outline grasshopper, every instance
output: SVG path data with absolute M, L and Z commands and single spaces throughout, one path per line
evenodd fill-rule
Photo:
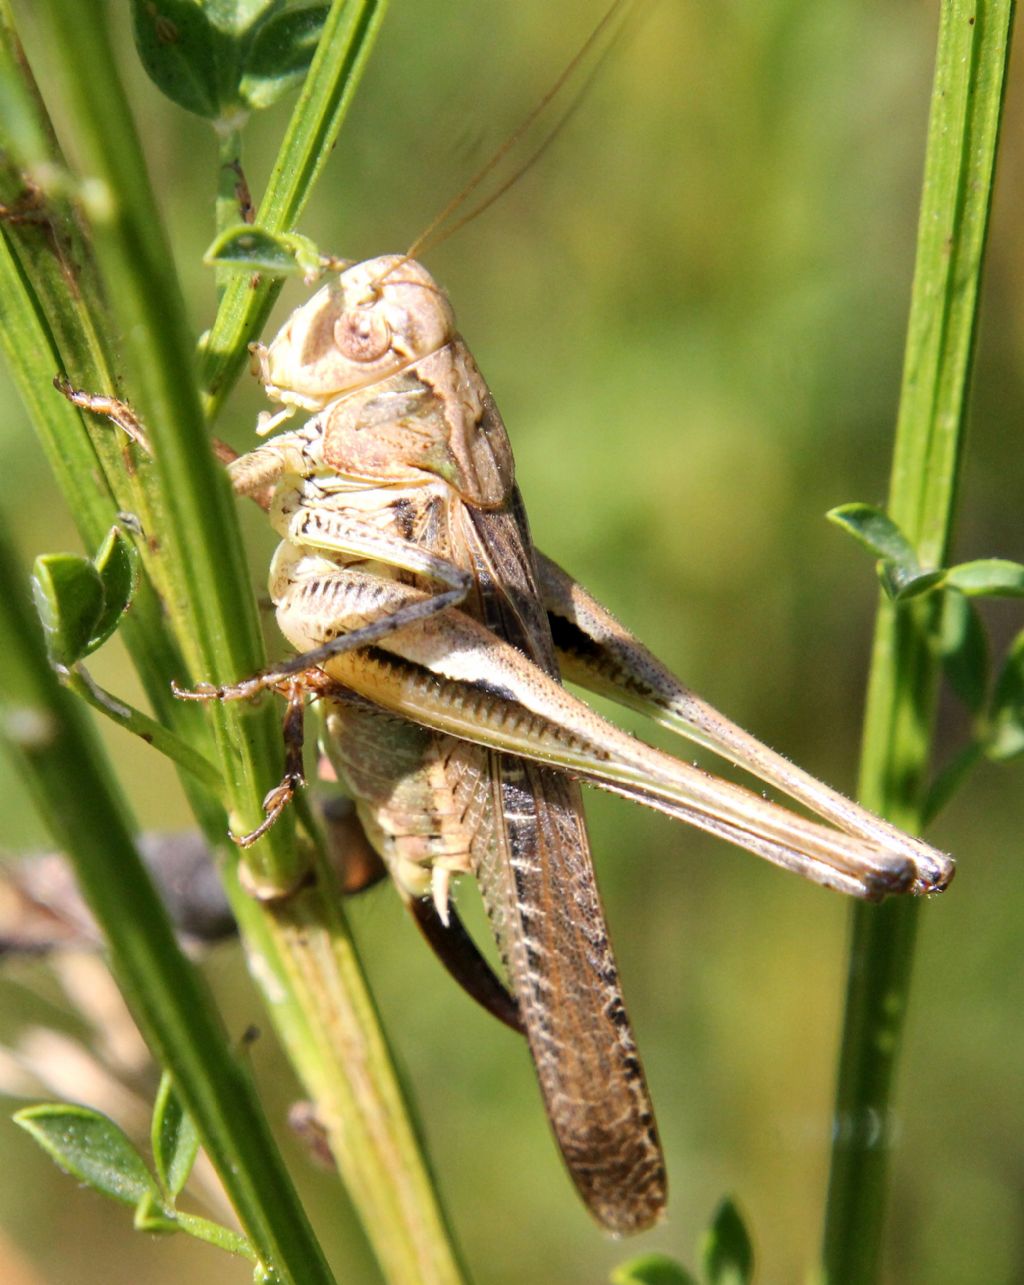
M 302 712 L 310 696 L 321 705 L 323 749 L 354 802 L 360 826 L 349 834 L 356 849 L 368 841 L 447 969 L 471 994 L 528 1040 L 549 1119 L 570 1175 L 595 1220 L 617 1235 L 639 1231 L 656 1222 L 667 1200 L 665 1170 L 654 1114 L 624 1002 L 591 862 L 579 782 L 586 782 L 695 825 L 827 887 L 861 898 L 940 892 L 954 875 L 951 859 L 848 800 L 762 744 L 691 692 L 574 579 L 533 546 L 504 425 L 439 285 L 414 257 L 536 119 L 624 5 L 617 0 L 538 107 L 406 254 L 338 265 L 341 273 L 292 315 L 269 346 L 254 345 L 254 369 L 279 408 L 258 429 L 269 440 L 227 465 L 235 491 L 262 504 L 281 539 L 268 580 L 279 627 L 298 655 L 230 688 L 205 685 L 178 694 L 192 699 L 247 699 L 271 688 L 287 696 L 285 777 L 264 799 L 265 822 L 238 842 L 252 844 L 274 822 L 302 782 Z M 635 709 L 746 770 L 822 819 L 813 820 L 652 748 L 622 731 L 563 688 L 564 678 Z M 509 985 L 496 979 L 462 927 L 448 892 L 452 879 L 467 872 L 478 880 Z M 145 432 L 127 405 L 59 385 L 76 404 L 108 416 L 145 447 Z
M 242 842 L 254 841 L 278 815 L 302 779 L 301 733 L 295 730 L 307 695 L 319 700 L 323 716 L 323 746 L 385 868 L 457 979 L 528 1040 L 552 1128 L 569 1171 L 592 1216 L 612 1233 L 632 1233 L 655 1223 L 666 1201 L 666 1179 L 654 1114 L 624 1003 L 592 868 L 579 782 L 589 782 L 720 836 L 818 883 L 860 898 L 941 891 L 954 874 L 951 859 L 841 796 L 749 735 L 687 689 L 587 591 L 532 544 L 505 428 L 486 384 L 459 333 L 448 298 L 424 267 L 405 255 L 348 265 L 289 318 L 270 346 L 254 345 L 254 367 L 279 411 L 260 426 L 269 439 L 228 465 L 234 489 L 264 504 L 281 539 L 268 581 L 279 627 L 299 655 L 235 686 L 181 692 L 195 698 L 245 699 L 271 687 L 289 695 L 288 774 L 265 802 L 267 820 Z M 562 677 L 612 697 L 744 768 L 823 819 L 812 820 L 644 744 L 604 719 L 562 687 Z M 468 872 L 478 881 L 508 979 L 510 995 L 469 945 L 449 898 L 449 881 Z

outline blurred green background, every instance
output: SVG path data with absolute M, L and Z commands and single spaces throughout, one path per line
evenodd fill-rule
M 538 165 L 488 214 L 428 256 L 506 417 L 537 542 L 589 586 L 693 686 L 745 726 L 836 786 L 852 789 L 874 596 L 872 566 L 822 516 L 835 503 L 884 500 L 906 318 L 937 5 L 797 0 L 702 5 L 662 2 L 612 55 L 582 107 Z M 672 1196 L 664 1225 L 627 1246 L 604 1239 L 576 1201 L 548 1134 L 524 1046 L 453 989 L 384 888 L 351 907 L 374 991 L 420 1113 L 443 1196 L 480 1285 L 535 1281 L 593 1285 L 630 1252 L 661 1249 L 694 1263 L 693 1243 L 723 1193 L 734 1192 L 754 1232 L 762 1285 L 803 1281 L 815 1261 L 822 1217 L 849 909 L 840 899 L 622 802 L 591 796 L 588 806 L 601 883 L 668 1156 Z M 925 913 L 896 1110 L 886 1282 L 1024 1282 L 1024 1047 L 1020 868 L 1024 819 L 1020 766 L 982 768 L 931 829 L 931 839 L 961 859 L 957 883 Z M 602 6 L 459 0 L 396 0 L 338 148 L 302 229 L 335 253 L 360 257 L 404 248 L 530 108 L 597 19 Z M 1021 97 L 1012 75 L 978 350 L 956 556 L 1024 558 L 1022 408 Z M 193 1243 L 147 1241 L 131 1232 L 128 1213 L 74 1187 L 17 1130 L 1 1123 L 0 1224 L 51 1285 L 244 1281 L 248 1271 Z M 123 60 L 199 334 L 213 316 L 213 276 L 199 261 L 211 236 L 217 150 L 208 128 L 163 100 L 138 69 L 124 33 Z M 13 393 L 3 381 L 1 501 L 26 555 L 78 546 Z M 233 947 L 207 963 L 233 1032 L 264 1029 L 250 1055 L 277 1121 L 296 1092 Z M 378 1279 L 342 1190 L 285 1141 L 317 1227 L 344 1282 Z M 185 824 L 180 792 L 160 758 L 113 734 L 107 739 L 143 825 L 157 829 Z M 31 1021 L 60 1020 L 44 969 L 20 964 L 0 976 L 0 1038 L 11 1044 Z M 2 846 L 14 852 L 46 843 L 21 787 L 4 762 Z M 246 141 L 249 178 L 258 195 L 288 111 L 287 105 L 256 121 Z M 252 380 L 231 401 L 218 431 L 245 448 L 261 398 Z M 137 693 L 113 646 L 92 667 L 109 688 Z M 965 733 L 960 710 L 942 712 L 938 753 L 944 761 Z M 987 608 L 994 637 L 1003 645 L 1021 623 L 1018 606 Z M 259 590 L 271 539 L 247 513 Z M 301 297 L 289 287 L 276 320 Z

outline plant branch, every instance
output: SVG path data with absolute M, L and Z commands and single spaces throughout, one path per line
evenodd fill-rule
M 135 849 L 121 799 L 102 750 L 71 694 L 62 690 L 45 657 L 42 639 L 27 599 L 25 579 L 17 569 L 4 532 L 0 531 L 0 647 L 5 659 L 0 675 L 0 732 L 13 751 L 57 843 L 72 856 L 81 889 L 108 942 L 113 969 L 152 1051 L 171 1073 L 246 1230 L 265 1265 L 276 1273 L 273 1279 L 300 1285 L 331 1285 L 332 1280 L 272 1140 L 242 1061 L 228 1048 L 219 1018 L 195 971 L 179 950 L 168 917 Z
M 945 565 L 955 505 L 979 293 L 1014 7 L 1012 0 L 946 0 L 942 6 L 913 285 L 888 511 L 910 541 L 925 572 Z M 830 1180 L 823 1249 L 825 1279 L 835 1285 L 864 1285 L 877 1279 L 886 1204 L 894 1074 L 907 1005 L 914 943 L 922 905 L 905 900 L 854 909 L 845 1021 L 840 1058 Z M 876 627 L 861 764 L 860 795 L 863 802 L 913 832 L 922 826 L 937 696 L 938 664 L 934 640 L 940 598 L 936 596 L 900 604 L 882 598 Z
M 106 36 L 103 6 L 94 0 L 70 9 L 51 0 L 49 14 L 54 48 L 72 99 L 87 178 L 80 184 L 111 309 L 99 315 L 119 322 L 128 387 L 149 431 L 155 459 L 135 462 L 154 495 L 155 562 L 169 620 L 195 675 L 229 681 L 258 669 L 261 661 L 257 625 L 230 494 L 211 454 L 195 386 L 190 339 L 170 255 Z M 290 816 L 262 839 L 244 873 L 238 869 L 238 851 L 223 842 L 223 828 L 202 795 L 192 798 L 208 837 L 220 846 L 232 907 L 241 927 L 254 974 L 272 999 L 270 1013 L 321 1115 L 350 1190 L 390 1281 L 451 1285 L 462 1279 L 438 1205 L 331 882 L 318 853 L 294 843 Z M 271 708 L 211 705 L 218 759 L 235 827 L 248 830 L 259 816 L 263 791 L 280 775 L 281 737 Z M 309 159 L 303 170 L 307 186 L 323 161 L 363 58 L 379 3 L 352 6 L 349 54 L 338 63 L 336 44 L 313 64 L 322 68 L 313 110 L 334 104 L 305 142 Z M 50 308 L 14 270 L 28 312 L 46 331 Z M 83 490 L 80 474 L 63 477 L 73 508 Z M 52 393 L 63 432 L 78 417 Z M 332 87 L 322 79 L 325 65 L 348 79 Z M 285 202 L 285 212 L 302 204 L 297 194 Z M 46 414 L 39 392 L 30 407 Z M 340 4 L 331 9 L 337 37 Z M 38 371 L 22 380 L 31 392 Z M 316 876 L 296 893 L 303 874 Z M 332 39 L 330 19 L 321 44 Z

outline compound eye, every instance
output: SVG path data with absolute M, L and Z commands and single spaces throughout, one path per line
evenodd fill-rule
M 392 331 L 385 318 L 372 306 L 353 309 L 342 314 L 334 326 L 334 337 L 339 349 L 346 358 L 359 363 L 368 363 L 378 360 L 389 351 L 392 341 Z

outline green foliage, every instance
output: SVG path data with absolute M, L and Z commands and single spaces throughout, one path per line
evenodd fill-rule
M 701 1285 L 751 1285 L 754 1271 L 754 1254 L 749 1234 L 734 1201 L 726 1196 L 719 1204 L 697 1247 L 702 1271 L 700 1279 Z M 631 1259 L 619 1265 L 611 1274 L 610 1285 L 698 1285 L 697 1279 L 675 1260 L 659 1253 L 649 1253 Z
M 985 252 L 1014 11 L 1012 0 L 948 0 L 941 9 L 917 236 L 914 277 L 886 520 L 858 505 L 844 520 L 881 558 L 882 597 L 877 620 L 858 789 L 862 801 L 914 831 L 961 780 L 974 755 L 968 749 L 930 798 L 928 786 L 937 714 L 938 669 L 942 661 L 940 594 L 1004 595 L 1018 583 L 1017 573 L 1002 563 L 948 567 Z M 896 1055 L 908 999 L 919 906 L 908 902 L 855 909 L 835 1113 L 837 1121 L 886 1120 L 890 1118 Z M 878 1279 L 888 1180 L 888 1151 L 857 1128 L 834 1133 L 822 1257 L 824 1278 L 832 1285 L 868 1285 Z M 968 626 L 960 629 L 956 681 L 976 706 L 984 681 L 985 652 Z
M 48 141 L 43 121 L 18 66 L 15 49 L 7 42 L 0 42 L 0 117 L 3 121 L 5 147 L 23 164 L 27 165 L 46 157 L 48 150 Z
M 862 503 L 851 503 L 834 508 L 826 516 L 881 561 L 879 575 L 884 589 L 893 601 L 904 601 L 941 589 L 952 589 L 971 597 L 1024 597 L 1024 565 L 1003 559 L 991 558 L 975 560 L 943 569 L 931 568 L 923 571 L 912 543 L 896 522 L 877 507 Z
M 41 555 L 36 559 L 33 574 L 33 594 L 44 632 L 51 662 L 69 668 L 98 648 L 111 636 L 128 607 L 138 582 L 138 555 L 135 546 L 118 527 L 113 527 L 93 560 L 67 554 Z
M 959 593 L 948 593 L 943 596 L 941 618 L 938 631 L 939 649 L 944 673 L 954 693 L 966 705 L 973 715 L 979 714 L 984 706 L 988 685 L 989 661 L 989 646 L 986 631 L 977 609 L 966 597 Z
M 243 72 L 239 84 L 239 97 L 249 108 L 260 109 L 268 107 L 301 82 L 307 71 L 321 34 L 328 11 L 328 5 L 310 5 L 275 14 L 256 25 L 243 62 Z
M 256 1263 L 258 1258 L 250 1242 L 228 1228 L 176 1210 L 175 1202 L 186 1182 L 198 1151 L 198 1134 L 174 1092 L 165 1073 L 151 1124 L 158 1178 L 154 1178 L 138 1150 L 119 1126 L 102 1114 L 83 1106 L 64 1104 L 40 1104 L 19 1110 L 12 1119 L 29 1133 L 60 1167 L 96 1192 L 134 1208 L 134 1226 L 141 1232 L 164 1234 L 180 1231 Z
M 151 1121 L 151 1146 L 158 1178 L 163 1192 L 171 1198 L 177 1197 L 184 1188 L 199 1149 L 199 1136 L 191 1117 L 184 1107 L 174 1087 L 172 1078 L 165 1072 L 162 1077 Z
M 832 509 L 827 515 L 828 519 L 845 530 L 862 546 L 878 558 L 890 563 L 897 569 L 916 572 L 920 568 L 913 547 L 898 525 L 879 508 L 865 503 L 849 503 Z
M 881 510 L 868 504 L 852 503 L 837 507 L 827 514 L 828 518 L 847 532 L 862 546 L 879 559 L 878 574 L 884 592 L 893 601 L 906 601 L 929 591 L 937 586 L 941 579 L 941 573 L 933 570 L 922 571 L 916 552 L 912 544 L 896 523 Z
M 1003 666 L 995 682 L 988 713 L 988 735 L 984 750 L 995 761 L 1005 761 L 1024 752 L 1024 630 L 1016 636 L 1008 651 Z
M 876 558 L 880 583 L 890 601 L 902 605 L 934 595 L 941 605 L 930 644 L 955 695 L 966 705 L 972 716 L 970 740 L 947 760 L 927 789 L 922 816 L 931 821 L 965 783 L 973 767 L 985 757 L 993 761 L 1007 761 L 1024 751 L 1024 690 L 1021 685 L 1021 636 L 1009 647 L 996 681 L 992 683 L 989 642 L 984 624 L 972 600 L 990 598 L 1018 598 L 1024 595 L 1024 565 L 1001 558 L 978 559 L 944 568 L 922 569 L 914 544 L 896 522 L 879 508 L 863 503 L 849 503 L 831 510 L 826 516 Z
M 676 1261 L 663 1254 L 652 1253 L 639 1256 L 629 1260 L 616 1268 L 610 1276 L 610 1285 L 696 1285 L 695 1278 Z
M 970 597 L 1024 597 L 1024 565 L 1003 559 L 987 558 L 956 565 L 946 571 L 941 582 L 944 587 L 956 590 Z
M 120 1128 L 104 1116 L 87 1108 L 65 1104 L 42 1104 L 17 1111 L 13 1120 L 34 1138 L 62 1169 L 99 1193 L 126 1204 L 137 1205 L 144 1197 L 158 1195 L 158 1189 L 138 1151 Z
M 204 262 L 213 266 L 222 266 L 246 272 L 259 272 L 277 276 L 285 276 L 297 273 L 308 279 L 320 271 L 321 261 L 319 250 L 309 238 L 295 233 L 274 233 L 254 225 L 243 224 L 229 227 L 219 234 L 204 255 Z
M 229 91 L 226 103 L 221 98 L 221 76 L 232 68 L 234 48 L 230 39 L 223 38 L 202 6 L 193 0 L 160 0 L 156 4 L 145 0 L 132 0 L 133 29 L 139 57 L 154 83 L 173 101 L 187 110 L 208 118 L 215 118 L 237 103 L 237 94 Z
M 702 1262 L 708 1285 L 749 1285 L 753 1277 L 754 1260 L 753 1247 L 743 1220 L 734 1202 L 726 1197 L 720 1204 L 704 1237 L 702 1248 Z
M 303 80 L 314 54 L 330 7 L 325 4 L 288 8 L 279 0 L 132 0 L 133 30 L 138 54 L 149 76 L 167 97 L 188 111 L 216 122 L 228 121 L 249 110 L 267 108 Z
M 123 619 L 139 585 L 140 561 L 137 546 L 116 526 L 110 530 L 93 560 L 71 554 L 49 554 L 36 557 L 32 578 L 33 597 L 51 663 L 60 669 L 65 684 L 95 709 L 188 771 L 200 784 L 215 790 L 223 789 L 223 778 L 218 769 L 175 730 L 97 687 L 79 663 L 109 639 Z
M 33 574 L 33 596 L 46 639 L 48 653 L 53 663 L 66 666 L 74 663 L 92 649 L 96 628 L 105 607 L 102 583 L 94 565 L 90 560 L 72 554 L 50 554 L 37 557 Z

